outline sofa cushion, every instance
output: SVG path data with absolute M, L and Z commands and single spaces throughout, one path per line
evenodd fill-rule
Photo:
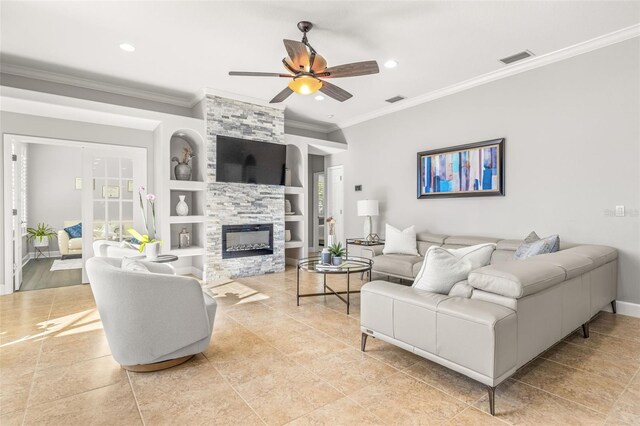
M 470 298 L 473 293 L 473 288 L 468 284 L 468 280 L 464 280 L 455 284 L 451 289 L 448 295 L 452 297 L 457 297 Z
M 511 239 L 507 239 L 503 240 L 497 241 L 496 250 L 505 250 L 516 251 L 518 248 L 523 242 L 523 240 Z
M 423 241 L 417 240 L 417 245 L 418 251 L 421 256 L 424 256 L 429 248 L 433 246 L 439 246 L 441 245 L 436 243 Z
M 444 244 L 454 246 L 470 246 L 488 243 L 496 243 L 500 240 L 497 238 L 484 237 L 470 236 L 450 236 L 445 239 Z
M 468 279 L 471 286 L 478 289 L 512 298 L 518 298 L 535 293 L 565 280 L 566 274 L 564 269 L 558 266 L 544 262 L 537 262 L 513 260 L 483 267 L 471 272 Z
M 376 256 L 373 260 L 373 271 L 384 274 L 409 278 L 414 278 L 413 269 L 413 265 L 422 261 L 424 258 L 420 256 L 414 256 L 398 254 L 384 254 L 386 255 Z
M 418 256 L 415 227 L 413 225 L 402 230 L 400 230 L 386 223 L 385 234 L 385 245 L 383 251 L 384 254 L 404 254 Z
M 72 250 L 82 249 L 82 238 L 73 238 L 69 240 L 68 247 L 71 251 Z
M 558 235 L 552 235 L 541 239 L 535 232 L 531 232 L 525 239 L 515 252 L 513 258 L 518 260 L 522 260 L 533 256 L 556 252 L 559 250 L 560 240 Z
M 582 246 L 577 246 L 561 251 L 564 253 L 571 253 L 587 257 L 594 262 L 594 268 L 612 261 L 618 257 L 618 254 L 616 249 L 610 247 L 597 245 L 580 245 Z
M 433 234 L 426 232 L 421 232 L 416 235 L 418 241 L 421 241 L 430 243 L 438 245 L 442 245 L 447 237 L 446 235 L 434 234 Z
M 566 280 L 578 276 L 595 268 L 594 262 L 588 257 L 572 253 L 565 250 L 553 253 L 538 255 L 527 259 L 527 262 L 544 262 L 561 267 L 566 273 Z
M 82 226 L 80 222 L 72 226 L 66 227 L 63 229 L 66 231 L 70 238 L 78 238 L 82 237 Z
M 427 252 L 421 269 L 414 281 L 413 287 L 416 288 L 442 294 L 448 294 L 454 284 L 467 278 L 469 273 L 473 268 L 473 262 L 463 256 L 458 256 L 451 251 L 440 247 L 431 247 Z

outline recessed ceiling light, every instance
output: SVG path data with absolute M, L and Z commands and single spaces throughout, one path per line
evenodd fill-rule
M 318 95 L 313 98 L 317 101 L 322 101 L 326 98 L 325 97 L 321 95 Z
M 384 63 L 384 67 L 391 69 L 391 68 L 395 68 L 398 64 L 398 62 L 394 60 L 389 60 Z
M 119 47 L 123 50 L 127 52 L 133 52 L 135 51 L 135 47 L 132 45 L 128 43 L 121 43 Z
M 334 116 L 335 115 L 331 114 L 326 117 L 330 118 L 333 118 Z

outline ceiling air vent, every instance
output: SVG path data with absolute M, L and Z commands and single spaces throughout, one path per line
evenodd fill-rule
M 535 55 L 531 52 L 532 51 L 527 50 L 520 52 L 510 56 L 501 59 L 499 60 L 505 64 L 510 64 L 530 57 Z
M 406 99 L 406 97 L 400 95 L 396 95 L 398 96 L 395 96 L 386 100 L 386 102 L 390 103 L 394 103 L 400 101 L 404 99 Z

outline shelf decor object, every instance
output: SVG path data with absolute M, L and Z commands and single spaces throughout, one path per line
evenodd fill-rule
M 185 201 L 185 195 L 179 195 L 179 201 L 176 206 L 176 212 L 178 216 L 187 216 L 189 212 L 189 207 Z
M 178 162 L 174 169 L 175 176 L 177 180 L 182 180 L 187 181 L 191 180 L 192 171 L 191 166 L 189 163 L 191 159 L 195 156 L 191 148 L 189 147 L 184 147 L 181 161 L 177 156 L 172 157 L 172 162 Z
M 491 140 L 441 149 L 419 152 L 417 156 L 418 171 L 417 175 L 418 191 L 417 197 L 421 199 L 428 198 L 481 196 L 504 196 L 504 148 L 505 138 Z
M 179 243 L 178 248 L 183 249 L 181 248 L 186 248 L 190 247 L 190 234 L 187 229 L 188 228 L 182 228 L 181 232 L 179 234 Z
M 361 217 L 365 217 L 364 226 L 364 232 L 363 234 L 366 241 L 375 241 L 378 237 L 377 235 L 372 233 L 372 216 L 379 216 L 379 204 L 378 200 L 359 200 L 357 203 L 357 214 Z

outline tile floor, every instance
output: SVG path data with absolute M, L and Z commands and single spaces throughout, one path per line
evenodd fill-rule
M 210 286 L 220 304 L 209 349 L 184 365 L 157 373 L 132 373 L 122 370 L 111 357 L 89 285 L 39 290 L 0 297 L 0 423 L 4 426 L 23 424 L 102 425 L 167 424 L 293 424 L 297 425 L 430 424 L 640 424 L 640 319 L 603 313 L 593 321 L 589 340 L 575 332 L 497 388 L 496 417 L 489 416 L 485 388 L 472 380 L 388 344 L 370 338 L 366 353 L 359 352 L 359 297 L 355 295 L 350 317 L 345 314 L 345 305 L 333 297 L 303 298 L 300 308 L 295 305 L 295 269 L 284 273 L 243 279 Z M 302 275 L 304 292 L 321 288 L 316 275 Z

